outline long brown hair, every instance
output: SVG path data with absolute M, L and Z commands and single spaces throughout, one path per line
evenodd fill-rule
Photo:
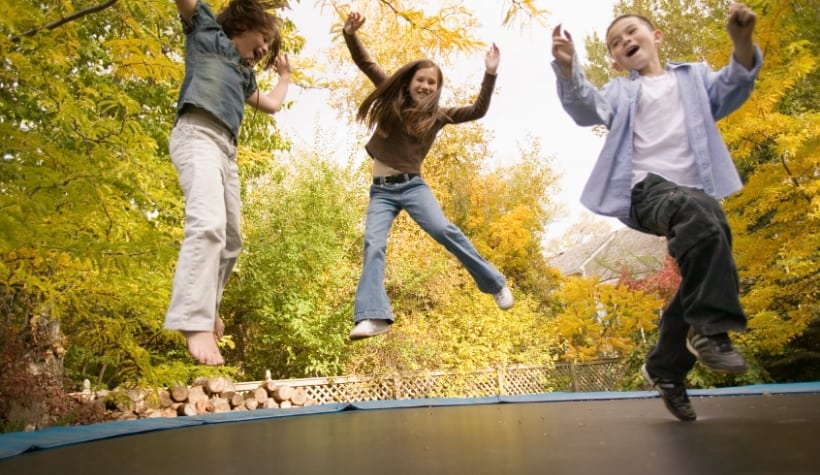
M 383 136 L 387 136 L 392 132 L 401 130 L 415 137 L 423 137 L 434 131 L 436 123 L 443 114 L 439 104 L 443 82 L 443 74 L 439 66 L 429 59 L 421 59 L 409 63 L 403 66 L 384 81 L 364 99 L 358 110 L 357 120 L 364 123 L 370 128 L 376 128 L 378 133 Z M 409 90 L 412 79 L 418 69 L 436 68 L 438 79 L 438 88 L 434 93 L 425 97 L 419 102 L 415 102 L 411 97 Z
M 267 2 L 258 0 L 233 0 L 217 14 L 216 19 L 229 39 L 248 31 L 255 31 L 261 33 L 270 46 L 267 54 L 258 62 L 266 69 L 271 66 L 279 54 L 281 46 L 280 21 L 275 15 L 267 11 Z

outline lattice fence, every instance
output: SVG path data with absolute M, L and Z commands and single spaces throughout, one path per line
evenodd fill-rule
M 623 360 L 609 360 L 578 364 L 558 363 L 554 368 L 518 367 L 499 370 L 488 370 L 465 374 L 437 372 L 383 377 L 347 377 L 280 380 L 276 382 L 305 389 L 309 397 L 318 403 L 352 402 L 370 400 L 394 400 L 445 397 L 483 397 L 501 395 L 535 394 L 553 391 L 605 391 L 615 389 L 624 372 Z M 249 382 L 236 385 L 238 390 L 256 388 L 261 382 Z

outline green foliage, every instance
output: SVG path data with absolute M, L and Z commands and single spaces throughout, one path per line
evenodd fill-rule
M 354 184 L 366 189 L 359 176 L 334 164 L 322 161 L 317 155 L 299 157 L 281 163 L 271 173 L 251 182 L 246 189 L 244 214 L 245 244 L 241 260 L 226 293 L 221 310 L 228 332 L 235 340 L 237 347 L 224 353 L 249 376 L 260 378 L 268 368 L 279 378 L 339 374 L 345 362 L 346 337 L 352 312 L 351 305 L 358 271 L 364 195 L 355 191 Z

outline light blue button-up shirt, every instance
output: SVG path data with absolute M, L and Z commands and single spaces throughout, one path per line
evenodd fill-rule
M 243 118 L 245 101 L 257 88 L 255 73 L 242 59 L 231 40 L 225 34 L 207 4 L 199 1 L 189 24 L 183 20 L 183 30 L 186 36 L 185 47 L 185 62 L 186 70 L 177 105 L 177 114 L 181 112 L 186 105 L 192 105 L 207 111 L 220 120 L 236 139 Z
M 630 78 L 622 77 L 614 79 L 599 90 L 587 81 L 581 70 L 576 56 L 573 60 L 571 78 L 566 78 L 557 62 L 553 61 L 552 66 L 556 74 L 558 95 L 563 107 L 579 126 L 605 125 L 609 132 L 581 196 L 581 203 L 594 213 L 618 218 L 629 225 L 634 125 L 637 101 L 640 90 L 637 72 L 633 71 Z M 727 66 L 716 72 L 704 63 L 669 63 L 665 68 L 675 75 L 678 82 L 687 130 L 703 190 L 718 200 L 739 190 L 742 184 L 733 161 L 715 123 L 742 105 L 750 95 L 762 63 L 762 53 L 755 46 L 754 67 L 748 70 L 732 58 Z

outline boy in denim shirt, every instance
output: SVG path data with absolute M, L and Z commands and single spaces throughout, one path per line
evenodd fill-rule
M 650 351 L 641 373 L 661 395 L 667 408 L 680 420 L 689 421 L 696 419 L 683 382 L 696 361 L 714 371 L 736 374 L 746 372 L 746 363 L 730 341 L 727 331 L 745 331 L 746 318 L 739 301 L 739 283 L 731 247 L 731 231 L 718 200 L 740 189 L 743 184 L 714 122 L 740 107 L 750 95 L 763 59 L 759 49 L 751 42 L 757 15 L 743 4 L 731 5 L 726 26 L 735 49 L 728 65 L 716 72 L 704 63 L 670 63 L 662 67 L 657 51 L 664 34 L 639 14 L 616 17 L 607 30 L 605 42 L 618 70 L 630 71 L 630 77 L 618 77 L 597 91 L 581 73 L 570 33 L 561 34 L 560 24 L 553 32 L 552 65 L 557 77 L 558 93 L 564 108 L 579 126 L 604 125 L 610 130 L 580 200 L 595 213 L 615 217 L 634 229 L 668 238 L 668 251 L 678 264 L 683 279 L 675 296 L 661 315 L 658 342 Z
M 236 159 L 238 135 L 246 104 L 271 115 L 279 110 L 286 96 L 291 73 L 287 55 L 279 57 L 280 38 L 277 19 L 256 0 L 233 0 L 215 16 L 202 0 L 176 0 L 185 35 L 185 74 L 177 105 L 177 120 L 170 138 L 169 149 L 185 198 L 185 232 L 174 277 L 171 301 L 165 319 L 165 329 L 180 331 L 186 338 L 190 354 L 201 364 L 218 365 L 225 363 L 216 343 L 225 330 L 217 313 L 223 290 L 241 249 L 240 218 L 240 186 Z M 278 84 L 268 93 L 258 91 L 254 68 L 258 64 L 274 68 L 279 74 Z

